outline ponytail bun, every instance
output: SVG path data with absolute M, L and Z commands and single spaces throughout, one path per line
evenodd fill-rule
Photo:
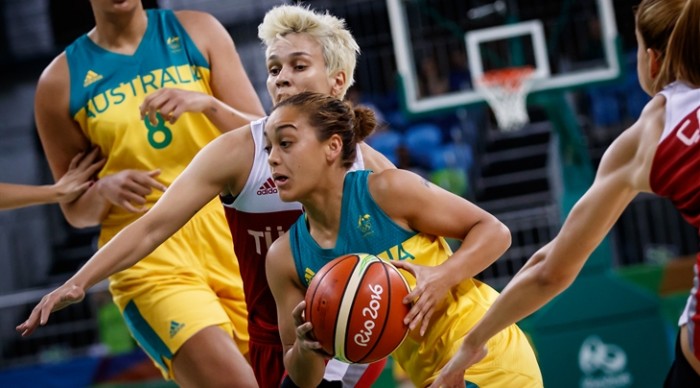
M 374 112 L 370 108 L 363 106 L 357 106 L 353 108 L 354 114 L 354 128 L 353 128 L 355 140 L 358 142 L 362 141 L 370 135 L 375 129 L 377 124 L 377 120 Z

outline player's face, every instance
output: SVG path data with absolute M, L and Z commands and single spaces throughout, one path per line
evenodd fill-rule
M 321 161 L 326 160 L 324 144 L 318 141 L 315 129 L 309 125 L 305 114 L 301 114 L 297 107 L 285 106 L 274 110 L 266 122 L 265 132 L 268 160 L 273 178 L 277 187 L 280 198 L 286 202 L 303 200 L 307 193 L 311 192 L 322 173 L 322 169 L 325 164 Z
M 303 91 L 310 91 L 338 96 L 340 92 L 340 77 L 328 75 L 320 44 L 307 34 L 301 33 L 290 33 L 271 44 L 267 51 L 267 68 L 268 72 L 267 83 L 267 88 L 273 102 L 275 104 L 287 97 L 297 94 Z

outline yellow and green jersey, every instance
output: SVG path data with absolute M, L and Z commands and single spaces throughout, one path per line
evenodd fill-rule
M 172 11 L 147 9 L 148 27 L 134 55 L 125 55 L 105 50 L 97 45 L 84 34 L 65 50 L 70 72 L 70 113 L 92 143 L 100 147 L 103 154 L 109 157 L 99 176 L 111 175 L 125 169 L 151 170 L 159 169 L 163 172 L 156 178 L 167 186 L 181 173 L 200 149 L 221 133 L 202 113 L 184 113 L 175 124 L 168 123 L 158 114 L 158 124 L 152 125 L 149 120 L 140 118 L 139 107 L 147 95 L 161 88 L 169 87 L 211 94 L 209 63 L 195 45 Z M 139 216 L 113 206 L 103 225 L 103 232 L 111 236 Z M 152 206 L 162 193 L 154 190 L 147 198 L 147 206 Z
M 386 260 L 400 260 L 426 266 L 437 266 L 449 258 L 452 253 L 444 238 L 405 229 L 393 221 L 374 201 L 369 191 L 367 181 L 370 171 L 348 172 L 344 180 L 341 220 L 335 247 L 330 249 L 321 249 L 310 234 L 303 215 L 292 227 L 289 232 L 290 243 L 297 273 L 303 285 L 308 286 L 313 277 L 326 263 L 339 256 L 350 253 L 369 253 Z M 403 343 L 392 355 L 418 387 L 426 386 L 436 378 L 440 370 L 457 350 L 466 334 L 486 312 L 498 295 L 497 291 L 476 279 L 470 278 L 453 287 L 436 309 L 427 331 L 422 338 L 417 330 L 411 332 Z M 464 379 L 475 386 L 504 387 L 541 387 L 541 376 L 532 350 L 525 336 L 516 326 L 512 326 L 503 332 L 508 339 L 489 342 L 489 356 L 469 370 Z M 417 280 L 404 271 L 405 278 L 413 289 Z M 493 360 L 510 360 L 506 364 Z

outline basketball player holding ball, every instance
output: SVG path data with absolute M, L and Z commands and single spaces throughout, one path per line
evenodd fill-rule
M 274 301 L 265 277 L 265 257 L 269 243 L 287 230 L 302 212 L 300 203 L 282 203 L 275 190 L 264 190 L 271 178 L 264 147 L 263 133 L 265 118 L 225 133 L 204 147 L 152 208 L 138 220 L 127 227 L 91 258 L 80 271 L 59 288 L 43 298 L 29 318 L 16 329 L 26 335 L 47 322 L 50 312 L 81 301 L 85 290 L 110 274 L 135 264 L 186 224 L 199 209 L 218 197 L 222 198 L 234 243 L 235 254 L 239 264 L 248 313 L 249 359 L 258 385 L 262 387 L 276 387 L 284 377 L 283 350 L 280 340 Z M 274 103 L 303 90 L 311 90 L 342 99 L 354 80 L 354 72 L 359 47 L 341 19 L 297 5 L 282 5 L 269 10 L 259 28 L 259 36 L 267 48 L 268 91 Z M 178 111 L 195 111 L 206 105 L 207 96 L 182 90 L 162 89 L 146 97 L 141 107 L 142 117 L 149 117 L 171 105 L 168 101 L 177 101 Z M 335 385 L 367 387 L 382 373 L 384 363 L 349 366 L 334 359 L 328 366 L 325 380 Z M 369 168 L 378 171 L 394 166 L 382 155 L 363 143 L 356 146 L 361 150 L 354 169 Z M 221 122 L 229 130 L 234 123 Z
M 292 380 L 299 386 L 315 386 L 322 380 L 326 358 L 319 343 L 311 338 L 312 325 L 303 320 L 305 292 L 313 276 L 329 261 L 348 253 L 363 252 L 377 256 L 412 274 L 406 278 L 413 288 L 403 303 L 414 303 L 404 321 L 412 331 L 392 355 L 418 388 L 429 385 L 460 346 L 461 339 L 484 314 L 499 293 L 473 277 L 495 261 L 510 246 L 510 234 L 507 228 L 493 216 L 463 198 L 444 190 L 405 170 L 390 169 L 377 173 L 366 171 L 348 171 L 356 156 L 356 144 L 370 134 L 375 124 L 374 114 L 368 108 L 353 108 L 348 104 L 325 95 L 305 92 L 284 100 L 272 110 L 265 127 L 269 165 L 282 201 L 299 201 L 306 211 L 289 230 L 272 244 L 267 257 L 267 278 L 277 305 L 280 333 L 285 350 L 285 365 Z M 534 353 L 523 332 L 515 325 L 510 325 L 489 342 L 489 356 L 463 377 L 460 386 L 515 387 L 541 387 L 543 383 Z M 453 254 L 443 237 L 462 239 L 462 245 Z

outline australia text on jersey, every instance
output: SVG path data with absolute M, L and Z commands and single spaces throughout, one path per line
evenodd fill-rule
M 93 118 L 102 113 L 107 111 L 112 105 L 119 105 L 131 97 L 141 97 L 165 87 L 169 87 L 196 82 L 202 79 L 201 69 L 193 65 L 182 65 L 159 69 L 155 69 L 145 74 L 140 74 L 126 82 L 121 82 L 118 86 L 103 91 L 89 99 L 86 105 L 87 116 Z

